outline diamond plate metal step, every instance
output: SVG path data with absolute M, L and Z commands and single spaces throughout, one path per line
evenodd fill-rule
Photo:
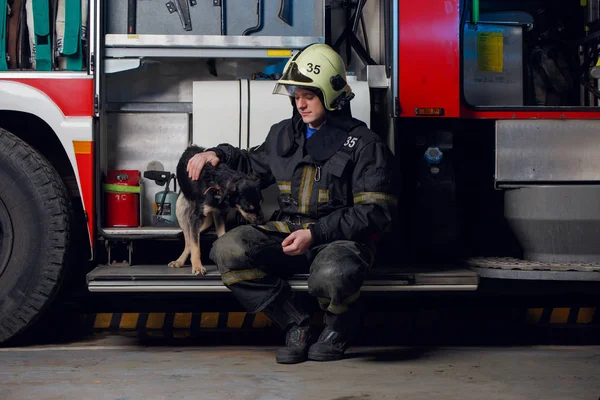
M 550 263 L 531 261 L 508 257 L 478 257 L 465 260 L 467 265 L 481 277 L 487 278 L 510 279 L 549 280 L 590 281 L 600 281 L 600 264 L 582 263 Z

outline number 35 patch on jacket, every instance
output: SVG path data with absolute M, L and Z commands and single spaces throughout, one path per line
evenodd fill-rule
M 352 136 L 348 136 L 348 137 L 344 143 L 343 146 L 351 149 L 355 147 L 357 143 L 360 138 L 358 137 Z

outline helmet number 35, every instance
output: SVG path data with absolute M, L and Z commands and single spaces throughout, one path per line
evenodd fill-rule
M 308 63 L 307 66 L 307 71 L 311 73 L 318 74 L 320 73 L 320 69 L 322 67 L 319 65 L 313 65 L 312 63 Z

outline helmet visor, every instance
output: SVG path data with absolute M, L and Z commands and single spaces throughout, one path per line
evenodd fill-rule
M 287 70 L 282 74 L 281 80 L 287 81 L 291 81 L 299 83 L 313 83 L 313 80 L 309 77 L 301 73 L 296 62 L 292 62 Z
M 320 90 L 317 88 L 309 86 L 284 84 L 277 83 L 273 91 L 273 94 L 278 94 L 293 97 L 297 96 L 297 90 L 300 89 L 307 90 L 313 93 L 318 96 L 322 95 L 321 94 Z

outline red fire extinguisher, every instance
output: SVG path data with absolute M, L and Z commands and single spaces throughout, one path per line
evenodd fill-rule
M 141 188 L 140 184 L 141 178 L 141 172 L 136 170 L 113 170 L 108 171 L 104 186 L 106 209 L 106 227 L 140 227 L 140 196 Z

